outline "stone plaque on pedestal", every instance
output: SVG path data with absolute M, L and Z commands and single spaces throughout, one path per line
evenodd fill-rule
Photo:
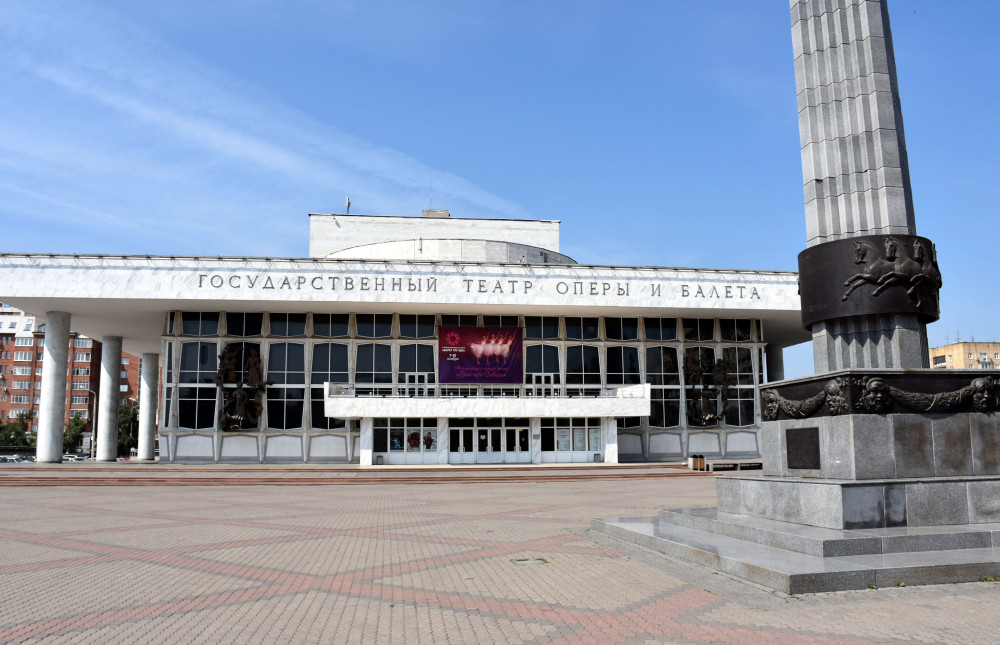
M 809 427 L 807 428 L 785 428 L 786 446 L 786 461 L 788 469 L 809 470 L 820 470 L 820 452 L 819 427 Z

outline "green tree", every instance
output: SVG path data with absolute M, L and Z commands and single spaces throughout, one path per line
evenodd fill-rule
M 35 433 L 31 428 L 33 416 L 33 411 L 26 410 L 18 413 L 15 419 L 8 422 L 3 428 L 2 434 L 0 434 L 0 445 L 15 447 L 27 447 L 35 445 Z
M 75 412 L 67 425 L 63 439 L 63 449 L 64 453 L 71 453 L 76 452 L 82 442 L 83 434 L 87 427 L 87 421 L 83 419 L 80 412 Z
M 131 453 L 131 449 L 137 448 L 138 443 L 137 439 L 138 427 L 139 405 L 137 401 L 133 399 L 127 399 L 125 403 L 119 407 L 118 428 L 118 456 L 128 457 Z

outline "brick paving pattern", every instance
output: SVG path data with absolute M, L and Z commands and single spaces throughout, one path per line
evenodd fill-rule
M 656 514 L 657 509 L 714 505 L 714 480 L 708 476 L 626 481 L 529 482 L 512 479 L 487 483 L 425 485 L 381 483 L 353 486 L 9 486 L 0 489 L 0 642 L 91 643 L 703 643 L 995 643 L 1000 585 L 992 582 L 788 596 L 616 542 L 587 530 L 591 517 Z

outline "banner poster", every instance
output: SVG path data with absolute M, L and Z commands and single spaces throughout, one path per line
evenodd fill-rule
M 439 383 L 481 384 L 521 384 L 523 380 L 522 351 L 522 332 L 520 328 L 475 328 L 439 327 Z

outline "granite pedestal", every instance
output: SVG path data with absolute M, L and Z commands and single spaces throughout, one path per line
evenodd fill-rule
M 717 509 L 663 511 L 658 518 L 625 518 L 593 521 L 596 530 L 791 593 L 854 589 L 903 583 L 908 585 L 971 581 L 999 575 L 1000 549 L 1000 386 L 980 372 L 953 372 L 942 376 L 930 370 L 881 371 L 877 379 L 852 370 L 769 385 L 763 394 L 764 414 L 771 418 L 761 426 L 764 474 L 717 477 Z

